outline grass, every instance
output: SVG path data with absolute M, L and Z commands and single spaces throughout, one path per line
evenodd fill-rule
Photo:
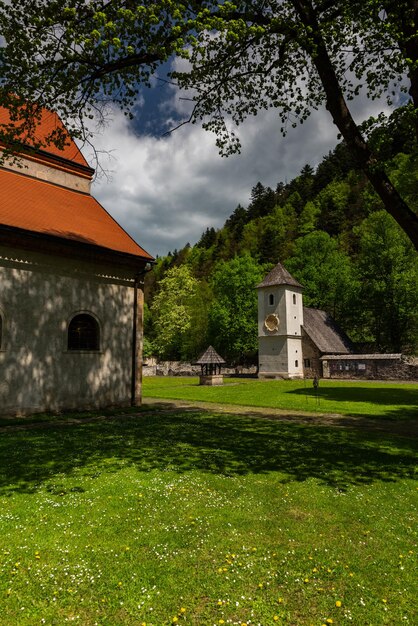
M 217 387 L 199 386 L 197 377 L 144 377 L 144 397 L 167 399 L 182 399 L 194 401 L 201 401 L 226 405 L 237 405 L 272 408 L 279 408 L 292 411 L 304 411 L 385 418 L 414 419 L 418 414 L 418 384 L 412 384 L 361 382 L 327 381 L 321 380 L 319 390 L 314 390 L 311 381 L 295 380 L 260 381 L 253 379 L 225 379 L 225 385 Z
M 371 626 L 416 623 L 417 489 L 416 475 L 417 443 L 411 438 L 349 429 L 309 426 L 217 412 L 209 410 L 180 410 L 172 412 L 155 409 L 110 420 L 2 433 L 0 444 L 0 625 L 11 626 L 80 624 L 84 626 L 254 625 L 321 626 L 349 624 Z

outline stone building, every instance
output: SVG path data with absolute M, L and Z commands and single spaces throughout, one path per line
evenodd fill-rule
M 258 291 L 258 329 L 259 351 L 259 377 L 265 377 L 302 378 L 304 374 L 302 343 L 303 311 L 302 287 L 279 262 L 257 287 Z
M 141 374 L 143 278 L 152 257 L 138 245 L 91 195 L 90 186 L 94 171 L 90 168 L 76 145 L 69 137 L 61 151 L 54 146 L 25 153 L 17 165 L 7 160 L 0 168 L 0 414 L 17 414 L 133 404 L 138 405 L 141 399 Z M 64 128 L 55 113 L 44 111 L 38 129 L 39 136 L 45 136 L 55 128 Z M 0 123 L 9 123 L 7 111 L 0 109 Z
M 258 293 L 259 378 L 299 378 L 303 377 L 385 379 L 417 379 L 417 366 L 407 363 L 401 354 L 358 354 L 349 338 L 327 312 L 303 306 L 303 287 L 290 274 L 280 262 L 257 287 Z

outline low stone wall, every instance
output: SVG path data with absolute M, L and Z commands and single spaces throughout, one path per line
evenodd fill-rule
M 402 357 L 398 360 L 387 361 L 383 359 L 373 360 L 362 359 L 362 355 L 356 355 L 357 364 L 344 360 L 340 360 L 328 361 L 328 373 L 324 378 L 339 379 L 352 379 L 418 381 L 418 357 Z M 143 363 L 143 376 L 201 376 L 201 367 L 187 362 L 173 361 L 160 361 L 152 357 Z M 222 368 L 222 375 L 227 376 L 257 377 L 257 370 L 256 366 L 245 368 L 240 365 L 233 368 L 229 367 Z M 308 370 L 304 373 L 307 378 L 312 378 L 314 373 Z M 367 366 L 363 369 L 359 369 L 358 363 L 363 361 Z
M 200 376 L 201 372 L 201 367 L 188 362 L 172 361 L 159 361 L 154 358 L 144 360 L 143 367 L 143 376 Z M 222 374 L 225 376 L 257 376 L 257 370 L 256 366 L 245 368 L 241 366 L 238 366 L 233 368 L 225 367 L 222 368 Z
M 335 358 L 327 361 L 323 360 L 323 377 L 333 379 L 386 380 L 413 381 L 418 380 L 418 364 L 417 359 L 413 358 L 401 357 L 398 359 L 384 359 L 382 355 L 375 359 L 366 357 L 359 354 L 352 357 L 348 360 L 343 358 L 339 359 Z

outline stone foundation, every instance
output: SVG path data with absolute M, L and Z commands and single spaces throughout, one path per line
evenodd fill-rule
M 214 374 L 212 375 L 200 375 L 199 378 L 199 385 L 213 386 L 222 385 L 223 383 L 223 375 L 221 374 Z

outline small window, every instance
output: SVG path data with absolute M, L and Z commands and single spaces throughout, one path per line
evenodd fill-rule
M 293 294 L 293 304 L 296 305 L 296 294 Z
M 298 367 L 298 360 L 295 360 L 295 367 Z
M 310 360 L 309 358 L 305 358 L 304 360 L 304 364 L 305 368 L 310 368 L 311 366 Z
M 274 305 L 274 294 L 269 294 L 269 305 L 272 306 Z
M 95 351 L 99 350 L 100 342 L 100 332 L 98 323 L 95 318 L 88 314 L 77 314 L 71 321 L 68 328 L 68 350 Z

